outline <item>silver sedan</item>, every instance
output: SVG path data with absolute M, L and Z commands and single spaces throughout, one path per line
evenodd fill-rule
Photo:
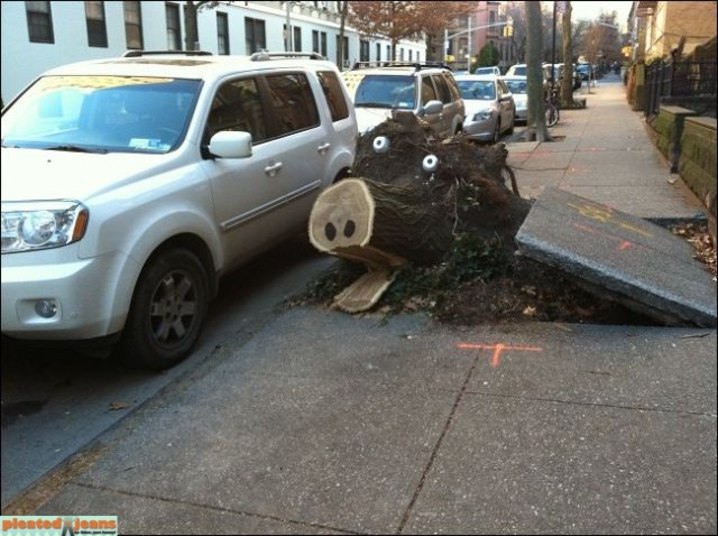
M 466 116 L 463 126 L 463 130 L 472 140 L 496 143 L 504 132 L 511 134 L 514 128 L 516 109 L 513 97 L 503 80 L 493 75 L 457 75 L 456 79 L 465 104 Z

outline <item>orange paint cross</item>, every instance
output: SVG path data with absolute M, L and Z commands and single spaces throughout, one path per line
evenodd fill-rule
M 491 361 L 492 368 L 499 366 L 501 353 L 505 350 L 511 350 L 526 351 L 541 352 L 543 348 L 527 346 L 515 346 L 505 345 L 501 343 L 498 343 L 494 345 L 465 343 L 460 343 L 456 346 L 461 349 L 485 349 L 494 350 Z

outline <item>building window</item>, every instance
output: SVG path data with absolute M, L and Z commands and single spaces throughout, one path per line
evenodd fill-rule
M 294 51 L 298 52 L 302 52 L 302 46 L 301 27 L 297 26 L 293 26 L 293 39 Z
M 386 57 L 389 61 L 393 60 L 391 52 L 391 45 L 386 45 Z
M 168 50 L 182 50 L 181 39 L 181 32 L 180 21 L 179 6 L 175 4 L 166 4 L 166 15 L 167 37 L 167 46 Z
M 320 54 L 325 57 L 327 56 L 327 36 L 326 32 L 321 32 L 314 30 L 312 32 L 312 51 Z
M 245 35 L 246 53 L 251 54 L 266 49 L 266 44 L 265 21 L 262 20 L 245 17 Z
M 287 28 L 286 23 L 283 27 L 283 30 L 285 38 L 284 46 L 286 51 L 291 51 L 302 52 L 301 27 L 297 26 L 291 26 L 292 30 L 293 38 L 291 45 L 287 42 Z
M 381 59 L 381 45 L 380 43 L 376 43 L 376 61 L 380 61 Z
M 25 1 L 27 18 L 29 38 L 30 42 L 45 43 L 54 43 L 54 36 L 50 3 L 49 1 Z
M 126 45 L 128 49 L 143 49 L 142 24 L 140 2 L 138 1 L 124 1 L 123 4 L 125 27 L 126 39 Z
M 217 12 L 217 26 L 218 48 L 218 54 L 223 55 L 230 55 L 228 22 L 228 15 L 225 13 L 221 13 Z
M 370 59 L 370 46 L 369 41 L 365 40 L 360 40 L 360 61 L 369 61 Z
M 85 1 L 85 11 L 89 47 L 107 47 L 107 35 L 104 8 L 104 2 L 100 1 Z

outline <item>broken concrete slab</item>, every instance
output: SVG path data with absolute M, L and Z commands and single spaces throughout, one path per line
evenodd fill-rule
M 655 224 L 588 199 L 548 186 L 537 199 L 515 237 L 520 253 L 558 269 L 576 278 L 598 296 L 615 300 L 640 313 L 670 325 L 694 324 L 705 327 L 716 327 L 716 282 L 704 266 L 693 258 L 693 248 L 684 240 Z

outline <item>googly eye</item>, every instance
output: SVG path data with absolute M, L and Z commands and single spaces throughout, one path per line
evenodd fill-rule
M 427 155 L 423 160 L 422 165 L 423 169 L 428 172 L 433 172 L 437 170 L 439 162 L 439 159 L 434 155 Z
M 383 136 L 377 136 L 373 141 L 373 150 L 378 154 L 382 154 L 388 152 L 390 147 L 390 141 L 387 137 Z

